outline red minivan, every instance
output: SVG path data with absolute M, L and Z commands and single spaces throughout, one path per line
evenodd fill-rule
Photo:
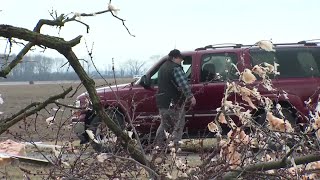
M 317 100 L 318 96 L 318 87 L 320 83 L 320 48 L 317 43 L 304 41 L 297 43 L 274 44 L 276 52 L 270 52 L 253 45 L 231 44 L 233 45 L 220 45 L 216 46 L 212 45 L 181 53 L 185 56 L 182 66 L 187 75 L 197 102 L 196 106 L 187 112 L 186 117 L 186 121 L 185 134 L 189 136 L 202 136 L 208 134 L 207 126 L 214 118 L 217 114 L 217 110 L 221 105 L 227 82 L 241 83 L 237 69 L 241 72 L 246 68 L 251 69 L 255 66 L 265 62 L 271 64 L 279 64 L 278 69 L 279 75 L 270 75 L 274 90 L 269 90 L 261 86 L 259 77 L 257 77 L 257 81 L 249 86 L 258 88 L 260 94 L 271 99 L 276 104 L 280 104 L 286 112 L 284 116 L 291 116 L 287 119 L 295 119 L 290 123 L 298 123 L 305 122 L 309 110 L 305 103 L 310 98 Z M 126 122 L 131 121 L 140 134 L 146 134 L 155 132 L 160 121 L 159 115 L 156 106 L 155 95 L 157 92 L 157 80 L 158 70 L 161 65 L 168 57 L 163 57 L 153 66 L 148 70 L 146 74 L 139 79 L 134 83 L 124 84 L 115 86 L 99 88 L 97 91 L 106 110 L 117 123 L 124 129 Z M 75 124 L 75 131 L 82 142 L 87 142 L 85 129 L 92 125 L 97 126 L 100 122 L 95 115 L 90 109 L 90 102 L 86 93 L 84 93 L 77 97 L 76 106 L 86 108 L 86 110 L 76 112 L 72 120 Z M 263 113 L 263 109 L 258 109 L 258 111 L 252 111 L 256 116 Z

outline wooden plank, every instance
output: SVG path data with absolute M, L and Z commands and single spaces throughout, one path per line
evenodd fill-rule
M 13 155 L 5 153 L 0 153 L 0 158 L 5 159 L 11 159 L 13 160 L 18 159 L 20 163 L 21 162 L 28 163 L 44 166 L 49 166 L 53 165 L 52 162 L 49 161 L 44 159 L 39 159 L 25 156 Z

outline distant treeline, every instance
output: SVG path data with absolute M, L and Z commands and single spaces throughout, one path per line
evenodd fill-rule
M 6 78 L 1 78 L 0 81 L 45 81 L 68 80 L 78 80 L 79 78 L 67 62 L 67 60 L 62 58 L 53 58 L 42 55 L 28 55 L 23 58 L 22 62 L 17 65 Z M 100 74 L 105 78 L 113 77 L 114 73 L 117 77 L 132 77 L 134 74 L 139 73 L 131 68 L 124 65 L 114 69 L 116 70 L 113 72 L 111 64 L 102 69 L 99 69 Z M 97 71 L 93 67 L 92 63 L 81 62 L 84 68 L 91 77 L 101 78 Z M 8 57 L 4 55 L 0 55 L 1 69 L 5 67 L 9 63 L 17 56 L 13 54 Z

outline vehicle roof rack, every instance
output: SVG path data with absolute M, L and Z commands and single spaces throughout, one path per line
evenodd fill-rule
M 298 43 L 302 43 L 303 44 L 312 42 L 315 43 L 320 43 L 320 39 L 313 39 L 309 40 L 303 40 L 298 42 Z
M 293 45 L 297 45 L 312 46 L 317 46 L 317 43 L 312 42 L 300 41 L 296 43 L 277 43 L 272 45 L 276 46 L 280 46 Z
M 312 39 L 310 40 L 305 40 L 297 42 L 300 44 L 304 44 L 306 46 L 318 46 L 316 45 L 320 44 L 320 39 Z
M 204 47 L 202 47 L 195 49 L 196 51 L 199 50 L 213 49 L 222 48 L 240 48 L 244 46 L 242 44 L 230 43 L 222 43 L 224 44 L 220 44 L 208 45 Z
M 247 45 L 232 43 L 222 43 L 224 44 L 220 44 L 208 45 L 204 47 L 196 48 L 195 51 L 211 49 L 226 48 L 235 48 L 248 47 L 252 47 L 257 45 Z M 277 43 L 272 45 L 277 46 L 294 45 L 302 44 L 300 45 L 309 46 L 318 46 L 316 45 L 320 44 L 320 39 L 314 39 L 312 40 L 306 40 L 300 41 L 296 43 Z M 318 42 L 313 42 L 313 41 L 317 41 Z

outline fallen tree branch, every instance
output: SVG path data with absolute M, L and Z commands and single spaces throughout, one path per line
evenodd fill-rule
M 299 147 L 301 146 L 300 142 L 299 144 L 294 145 L 286 154 L 282 159 L 281 161 L 284 162 L 287 160 L 288 160 L 289 156 L 291 156 L 294 151 Z
M 265 171 L 275 169 L 286 168 L 287 166 L 290 162 L 289 161 L 285 161 L 279 160 L 281 161 L 277 161 L 265 162 L 259 163 L 248 166 L 241 169 L 237 169 L 236 171 L 229 172 L 224 175 L 223 178 L 224 179 L 226 180 L 233 179 L 242 174 L 246 172 L 261 171 Z M 320 161 L 320 154 L 314 154 L 312 155 L 304 156 L 302 157 L 294 158 L 294 160 L 296 164 L 297 165 L 310 163 L 311 162 Z
M 0 125 L 0 135 L 3 133 L 12 126 L 21 120 L 25 119 L 25 118 L 30 116 L 45 108 L 48 105 L 54 103 L 58 99 L 63 99 L 68 93 L 72 91 L 72 87 L 70 87 L 60 94 L 49 97 L 48 99 L 41 103 L 40 102 L 36 102 L 29 105 L 25 108 L 17 113 L 8 118 L 1 120 Z
M 70 64 L 79 77 L 81 81 L 85 87 L 89 95 L 90 99 L 92 103 L 93 109 L 97 115 L 110 129 L 121 141 L 122 146 L 126 149 L 128 150 L 128 152 L 131 156 L 131 157 L 140 163 L 149 167 L 150 167 L 150 163 L 146 158 L 141 151 L 137 149 L 134 140 L 133 140 L 117 126 L 117 124 L 108 117 L 103 106 L 102 105 L 99 97 L 95 88 L 95 84 L 94 80 L 90 78 L 83 68 L 78 60 L 77 56 L 74 53 L 71 48 L 67 49 L 63 49 L 59 52 L 67 58 Z
M 87 33 L 89 33 L 89 25 L 81 21 L 76 19 L 78 17 L 83 17 L 94 16 L 99 14 L 103 14 L 109 12 L 111 12 L 112 16 L 120 20 L 127 31 L 131 36 L 135 37 L 136 36 L 132 35 L 128 28 L 125 24 L 124 22 L 125 20 L 113 14 L 113 12 L 109 10 L 102 10 L 104 11 L 100 11 L 93 13 L 78 13 L 72 17 L 70 18 L 66 17 L 62 14 L 58 17 L 53 20 L 44 19 L 40 19 L 35 27 L 34 26 L 33 32 L 38 33 L 40 33 L 40 31 L 43 25 L 45 25 L 61 27 L 65 25 L 65 23 L 75 21 L 80 23 L 86 26 L 87 28 Z M 31 42 L 29 38 L 29 43 L 24 47 L 10 64 L 0 71 L 0 77 L 2 77 L 6 78 L 13 68 L 22 61 L 22 59 L 32 47 L 36 45 L 40 46 L 40 44 L 36 44 L 36 42 L 32 41 Z M 81 37 L 78 36 L 78 37 L 68 42 L 70 45 L 72 47 L 80 42 Z M 0 36 L 6 37 L 10 39 L 11 37 L 15 37 L 19 39 L 22 39 L 27 40 L 25 39 L 20 37 L 20 38 L 15 35 L 11 35 L 5 36 L 0 34 Z M 1 25 L 0 30 L 5 29 L 5 25 Z M 55 49 L 47 44 L 43 44 L 44 46 Z M 42 37 L 35 37 L 38 38 L 44 38 Z M 20 33 L 22 32 L 18 32 L 16 33 Z M 23 28 L 18 28 L 21 29 Z
M 6 78 L 6 77 L 16 65 L 22 61 L 22 59 L 26 54 L 35 44 L 36 43 L 30 42 L 28 44 L 24 46 L 24 47 L 18 54 L 12 62 L 2 70 L 0 72 L 0 77 L 2 77 Z M 46 25 L 57 26 L 61 26 L 61 21 L 53 20 L 55 21 L 50 20 L 40 19 L 37 24 L 33 30 L 35 32 L 40 33 L 41 27 L 46 24 Z
M 69 41 L 65 41 L 64 39 L 52 36 L 40 34 L 39 32 L 30 31 L 30 30 L 23 28 L 0 24 L 0 36 L 11 39 L 12 38 L 17 38 L 23 40 L 28 41 L 33 44 L 38 46 L 42 46 L 57 50 L 59 53 L 65 56 L 81 80 L 87 91 L 91 100 L 93 107 L 93 109 L 97 115 L 110 129 L 120 140 L 121 144 L 128 152 L 133 159 L 140 163 L 153 169 L 150 163 L 140 150 L 136 148 L 135 142 L 114 123 L 107 115 L 104 108 L 100 102 L 100 97 L 99 97 L 95 88 L 95 82 L 88 75 L 84 70 L 79 61 L 79 60 L 72 50 L 75 45 L 79 44 L 82 36 L 79 36 Z M 16 115 L 14 115 L 15 119 L 8 119 L 2 124 L 0 124 L 0 134 L 4 132 L 10 127 L 24 118 L 36 113 L 42 109 L 47 105 L 55 102 L 57 96 L 55 96 L 50 98 L 46 101 L 35 106 L 37 107 L 31 110 L 26 110 L 26 112 Z M 55 21 L 72 21 L 67 19 L 62 15 Z M 43 23 L 51 23 L 47 21 L 43 20 L 36 25 L 40 27 Z M 73 89 L 69 88 L 66 93 L 60 94 L 62 98 Z M 124 23 L 124 19 L 120 19 Z M 59 24 L 60 27 L 63 24 Z M 125 26 L 127 30 L 129 29 Z M 132 34 L 128 31 L 130 35 Z M 37 28 L 34 29 L 38 30 Z
M 18 53 L 18 54 L 15 58 L 15 59 L 10 62 L 9 65 L 7 65 L 4 69 L 0 71 L 0 77 L 2 77 L 6 78 L 7 76 L 11 71 L 14 67 L 22 61 L 22 59 L 27 52 L 34 46 L 34 43 L 30 42 Z
M 70 48 L 80 43 L 81 37 L 83 36 L 79 36 L 69 41 L 65 41 L 64 39 L 53 36 L 41 34 L 37 32 L 31 31 L 27 29 L 19 27 L 13 27 L 15 26 L 1 24 L 0 27 L 0 36 L 7 38 L 16 38 L 34 43 L 34 44 L 39 46 L 42 45 L 49 48 L 57 50 L 61 50 Z
M 14 163 L 14 161 L 25 162 L 23 163 L 28 163 L 36 165 L 45 166 L 50 166 L 53 164 L 50 161 L 42 159 L 33 158 L 25 156 L 15 155 L 4 153 L 0 153 L 0 158 L 5 159 L 7 159 L 7 162 Z
M 41 29 L 43 25 L 56 26 L 64 26 L 64 22 L 58 20 L 54 20 L 40 19 L 37 24 L 33 31 L 36 32 L 40 33 L 40 29 Z
M 62 106 L 66 108 L 75 109 L 79 109 L 77 110 L 85 109 L 82 107 L 76 107 L 71 105 L 67 105 L 59 102 L 55 102 L 56 105 L 58 106 Z

